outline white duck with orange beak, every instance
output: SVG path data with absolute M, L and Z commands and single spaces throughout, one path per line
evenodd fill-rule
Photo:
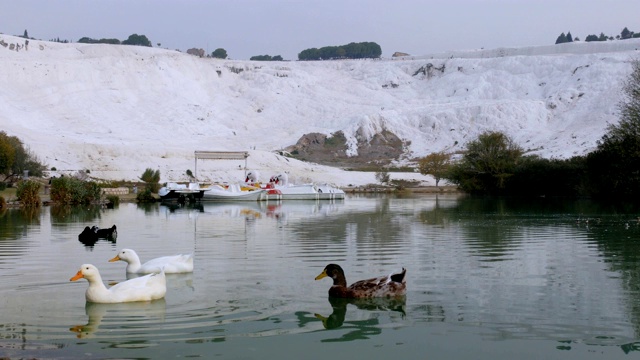
M 164 271 L 136 278 L 121 282 L 109 288 L 105 286 L 98 270 L 93 264 L 83 264 L 77 274 L 70 279 L 70 281 L 75 281 L 84 277 L 90 283 L 85 295 L 87 302 L 104 303 L 117 303 L 141 301 L 149 301 L 164 298 L 166 291 L 166 279 Z

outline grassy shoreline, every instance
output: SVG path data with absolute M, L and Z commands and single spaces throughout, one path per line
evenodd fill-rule
M 401 192 L 408 193 L 431 194 L 464 194 L 459 190 L 457 186 L 438 186 L 407 187 L 402 190 L 398 190 L 393 187 L 372 184 L 369 186 L 352 187 L 342 188 L 347 194 L 380 193 L 397 193 Z M 6 202 L 9 207 L 13 207 L 20 206 L 16 193 L 17 189 L 13 186 L 0 191 L 0 197 L 4 197 Z M 51 204 L 50 196 L 46 187 L 49 185 L 43 184 L 39 190 L 39 195 L 43 206 Z M 123 187 L 129 187 L 129 193 L 118 195 L 120 202 L 136 202 L 137 194 L 133 194 L 132 187 L 134 185 L 128 186 Z M 137 189 L 141 189 L 140 184 Z

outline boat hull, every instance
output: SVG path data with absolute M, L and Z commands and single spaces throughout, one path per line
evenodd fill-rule
M 266 190 L 260 189 L 249 191 L 243 191 L 232 187 L 224 188 L 219 186 L 215 186 L 210 188 L 203 194 L 202 201 L 258 201 L 263 200 Z
M 176 201 L 176 202 L 197 201 L 201 200 L 207 190 L 206 188 L 200 188 L 198 183 L 192 183 L 188 185 L 172 183 L 169 183 L 158 191 L 161 201 L 165 201 L 169 202 Z
M 274 189 L 279 190 L 281 195 L 278 199 L 285 200 L 330 200 L 345 199 L 345 192 L 338 188 L 327 185 L 305 184 L 303 185 L 293 185 L 275 186 Z

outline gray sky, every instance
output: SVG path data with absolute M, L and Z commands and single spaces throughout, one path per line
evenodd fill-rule
M 5 0 L 0 12 L 0 33 L 21 36 L 26 28 L 30 37 L 45 40 L 57 38 L 76 41 L 82 37 L 127 39 L 130 34 L 146 35 L 154 46 L 185 51 L 191 47 L 202 48 L 209 54 L 217 48 L 224 48 L 231 59 L 248 59 L 254 55 L 280 55 L 287 60 L 296 60 L 299 52 L 307 48 L 340 45 L 356 42 L 371 41 L 381 46 L 385 58 L 397 51 L 420 55 L 452 50 L 545 45 L 554 44 L 558 34 L 569 32 L 582 40 L 589 34 L 619 35 L 624 27 L 640 33 L 640 0 L 543 0 L 535 1 L 513 0 L 295 0 L 21 0 Z

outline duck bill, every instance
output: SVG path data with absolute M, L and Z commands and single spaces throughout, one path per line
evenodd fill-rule
M 327 277 L 326 268 L 322 273 L 315 277 L 315 280 L 319 280 L 325 277 Z
M 113 262 L 121 260 L 117 254 L 115 257 L 107 261 L 112 262 Z
M 70 281 L 75 281 L 80 279 L 84 277 L 81 271 L 78 271 L 76 275 L 71 278 Z

